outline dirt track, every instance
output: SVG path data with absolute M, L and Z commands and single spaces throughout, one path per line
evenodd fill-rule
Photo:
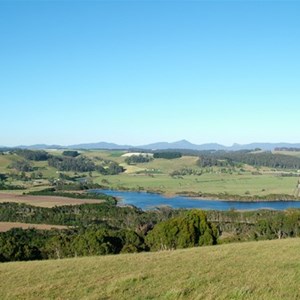
M 97 204 L 98 204 L 104 201 L 100 200 L 90 199 L 78 199 L 65 197 L 51 196 L 40 196 L 24 195 L 20 195 L 5 193 L 0 193 L 0 201 L 1 203 L 6 202 L 10 202 L 23 203 L 36 206 L 43 207 L 50 207 L 68 205 L 78 205 L 86 203 Z

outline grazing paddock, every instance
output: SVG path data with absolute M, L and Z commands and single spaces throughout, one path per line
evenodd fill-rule
M 35 206 L 42 207 L 46 207 L 50 208 L 55 206 L 74 205 L 86 204 L 87 203 L 94 204 L 98 204 L 103 202 L 103 200 L 87 199 L 80 199 L 64 197 L 54 196 L 39 196 L 25 195 L 21 195 L 6 193 L 0 193 L 0 203 L 9 202 L 23 203 Z
M 293 239 L 240 243 L 215 246 L 211 246 L 171 251 L 164 251 L 153 253 L 126 254 L 42 261 L 0 263 L 0 299 L 127 299 L 217 299 L 300 299 L 300 278 L 299 274 L 300 266 L 300 238 Z

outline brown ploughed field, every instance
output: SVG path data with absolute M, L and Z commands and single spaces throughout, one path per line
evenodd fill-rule
M 10 202 L 23 203 L 35 206 L 44 207 L 49 207 L 69 205 L 78 205 L 87 203 L 96 204 L 103 202 L 102 200 L 88 199 L 80 199 L 64 197 L 54 196 L 39 196 L 25 195 L 21 195 L 6 193 L 0 193 L 0 203 L 6 202 Z

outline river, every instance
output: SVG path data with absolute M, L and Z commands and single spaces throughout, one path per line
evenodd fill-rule
M 288 208 L 300 208 L 300 202 L 292 201 L 263 201 L 251 202 L 239 201 L 205 200 L 194 198 L 180 196 L 166 197 L 162 195 L 143 192 L 122 191 L 112 190 L 93 190 L 117 197 L 120 201 L 120 204 L 129 205 L 133 205 L 144 210 L 149 210 L 161 206 L 169 206 L 173 208 L 185 208 L 189 209 L 194 208 L 198 208 L 208 210 L 231 210 L 229 209 L 244 210 L 270 209 L 279 210 L 284 210 Z

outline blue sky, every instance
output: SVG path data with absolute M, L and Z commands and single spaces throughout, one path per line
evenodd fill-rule
M 0 86 L 1 118 L 0 145 L 12 145 L 42 143 L 67 145 L 76 143 L 104 141 L 137 145 L 160 141 L 173 141 L 185 139 L 195 143 L 217 142 L 223 144 L 258 142 L 299 142 L 300 92 L 300 2 L 295 1 L 0 1 Z

